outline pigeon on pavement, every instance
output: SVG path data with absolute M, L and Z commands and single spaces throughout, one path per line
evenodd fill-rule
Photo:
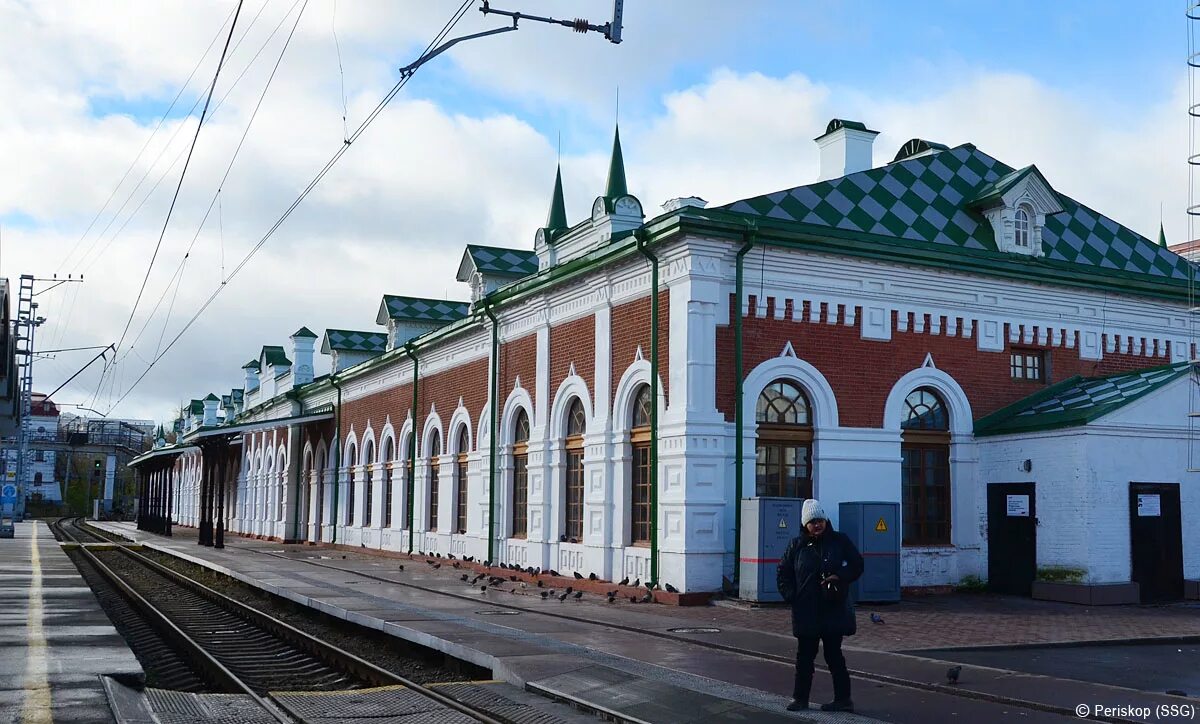
M 947 670 L 946 674 L 949 684 L 954 685 L 958 684 L 960 673 L 961 675 L 962 665 L 956 665 Z
M 665 586 L 666 591 L 670 593 L 679 593 L 678 589 L 668 583 Z
M 619 583 L 619 585 L 624 586 L 629 584 L 629 580 L 628 576 L 625 576 Z
M 876 613 L 872 612 L 870 615 L 870 619 L 872 623 L 879 624 L 885 624 L 883 617 Z

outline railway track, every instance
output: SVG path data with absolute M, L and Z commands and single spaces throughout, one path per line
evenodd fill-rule
M 271 698 L 271 691 L 306 692 L 352 691 L 381 686 L 402 686 L 448 709 L 486 724 L 503 724 L 507 721 L 455 700 L 442 693 L 377 666 L 159 564 L 124 546 L 99 551 L 81 545 L 72 555 L 89 585 L 117 611 L 113 621 L 131 643 L 141 645 L 143 665 L 158 670 L 160 662 L 166 668 L 157 685 L 178 690 L 235 693 L 248 697 L 265 714 L 264 720 L 291 722 L 296 720 Z M 61 540 L 78 543 L 108 541 L 74 522 L 59 521 L 50 526 Z
M 110 534 L 92 528 L 83 523 L 83 517 L 68 517 L 60 519 L 49 525 L 57 540 L 62 541 L 84 543 L 95 543 L 124 542 Z

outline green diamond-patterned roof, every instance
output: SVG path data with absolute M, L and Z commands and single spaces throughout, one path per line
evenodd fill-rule
M 536 273 L 538 269 L 538 261 L 537 256 L 533 251 L 512 249 L 477 245 L 467 245 L 467 252 L 471 257 L 478 271 L 485 274 L 490 273 L 516 277 L 520 277 Z
M 969 204 L 986 188 L 1017 170 L 966 144 L 954 148 L 829 180 L 734 202 L 724 207 L 730 211 L 788 221 L 794 221 L 897 239 L 998 252 L 991 224 Z M 1063 212 L 1046 217 L 1042 237 L 1045 259 L 1185 281 L 1189 278 L 1188 261 L 1131 230 L 1060 193 Z
M 349 351 L 359 351 L 373 353 L 381 353 L 386 351 L 387 341 L 387 332 L 373 332 L 331 329 L 326 329 L 326 342 L 330 350 Z
M 392 319 L 443 322 L 452 322 L 466 317 L 469 311 L 469 305 L 465 302 L 418 298 L 402 296 L 385 295 L 384 299 L 389 315 Z
M 992 435 L 1079 426 L 1107 414 L 1188 373 L 1191 362 L 1173 364 L 1102 377 L 1072 377 L 985 417 L 976 422 L 975 435 Z

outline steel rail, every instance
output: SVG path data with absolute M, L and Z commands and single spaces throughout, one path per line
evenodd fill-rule
M 215 605 L 282 640 L 334 668 L 345 672 L 373 686 L 403 686 L 444 706 L 471 717 L 484 724 L 508 724 L 505 720 L 483 713 L 433 689 L 382 668 L 356 655 L 311 635 L 287 623 L 232 598 L 123 546 L 120 551 L 152 571 L 201 596 Z

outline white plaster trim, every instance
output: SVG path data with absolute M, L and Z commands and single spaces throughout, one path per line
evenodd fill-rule
M 442 456 L 446 453 L 447 446 L 441 419 L 436 410 L 431 408 L 430 412 L 427 416 L 421 436 L 420 443 L 421 450 L 418 457 L 428 460 L 431 455 L 430 433 L 434 431 L 438 432 Z
M 973 418 L 969 401 L 961 386 L 948 374 L 933 367 L 923 367 L 911 371 L 900 378 L 894 385 L 885 402 L 883 429 L 889 430 L 900 430 L 903 411 L 903 403 L 908 394 L 920 387 L 927 386 L 937 391 L 949 407 L 950 419 L 950 430 L 953 434 L 970 436 L 973 432 Z
M 814 428 L 839 427 L 839 416 L 836 398 L 831 386 L 821 372 L 805 360 L 792 357 L 776 357 L 762 362 L 747 375 L 743 384 L 743 413 L 747 431 L 753 432 L 757 399 L 766 386 L 777 379 L 784 378 L 800 384 L 813 406 L 812 420 Z
M 499 442 L 504 445 L 512 445 L 513 427 L 518 410 L 524 409 L 530 421 L 532 440 L 533 410 L 533 403 L 528 391 L 522 387 L 516 387 L 509 394 L 505 402 L 499 422 Z
M 464 451 L 457 450 L 457 438 L 460 427 L 465 426 L 467 430 L 468 440 L 468 454 L 473 448 L 474 433 L 471 427 L 469 413 L 465 407 L 461 405 L 453 412 L 448 428 L 451 436 L 443 446 L 443 452 L 451 454 L 457 454 Z
M 592 405 L 587 385 L 583 378 L 577 375 L 569 375 L 561 383 L 554 397 L 548 428 L 550 440 L 561 440 L 565 435 L 568 404 L 572 397 L 579 397 L 584 408 L 587 425 L 585 433 L 591 431 L 593 420 Z

